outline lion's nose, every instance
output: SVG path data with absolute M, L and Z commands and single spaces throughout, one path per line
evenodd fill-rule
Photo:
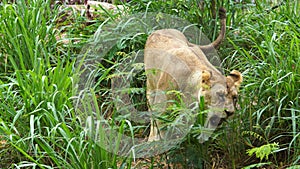
M 218 126 L 219 122 L 220 124 L 221 118 L 219 116 L 215 115 L 213 116 L 209 119 L 211 125 L 214 126 Z

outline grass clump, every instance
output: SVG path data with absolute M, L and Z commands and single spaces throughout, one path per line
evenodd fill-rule
M 93 140 L 87 139 L 88 133 L 76 115 L 73 108 L 73 84 L 76 79 L 74 75 L 74 60 L 71 60 L 69 49 L 65 49 L 64 53 L 66 57 L 62 57 L 56 49 L 57 45 L 56 37 L 57 33 L 54 21 L 56 17 L 55 11 L 50 11 L 50 1 L 19 1 L 16 3 L 9 3 L 4 1 L 0 8 L 1 15 L 0 19 L 1 25 L 0 32 L 1 50 L 0 101 L 0 130 L 1 146 L 0 150 L 1 168 L 19 168 L 23 167 L 32 168 L 95 168 L 107 168 L 114 165 L 108 158 L 113 156 L 99 147 Z
M 290 1 L 284 3 L 272 4 L 268 7 L 263 6 L 264 3 L 256 3 L 256 5 L 247 9 L 249 11 L 244 14 L 237 27 L 232 31 L 233 35 L 227 38 L 235 49 L 231 51 L 232 55 L 227 60 L 237 63 L 234 68 L 244 69 L 245 82 L 242 91 L 241 108 L 239 118 L 230 123 L 236 129 L 231 133 L 243 133 L 243 137 L 237 136 L 239 141 L 247 144 L 238 144 L 241 149 L 249 149 L 261 146 L 266 146 L 278 141 L 280 149 L 273 151 L 273 158 L 265 161 L 272 161 L 273 165 L 280 167 L 282 163 L 289 163 L 297 161 L 296 153 L 293 156 L 291 152 L 300 152 L 297 143 L 300 137 L 296 135 L 299 131 L 296 127 L 299 122 L 299 117 L 294 113 L 299 112 L 299 87 L 295 87 L 299 80 L 299 62 L 299 23 L 294 21 L 299 21 L 299 16 L 296 16 L 296 12 L 299 7 L 299 3 Z M 251 158 L 248 163 L 254 163 L 255 159 Z M 231 154 L 236 157 L 238 152 Z
M 26 1 L 19 1 L 16 3 L 7 3 L 5 0 L 1 6 L 1 15 L 0 19 L 1 23 L 1 39 L 0 37 L 2 55 L 0 59 L 1 59 L 1 63 L 8 63 L 6 64 L 2 64 L 1 68 L 1 72 L 6 72 L 16 70 L 22 70 L 31 69 L 38 64 L 38 58 L 44 59 L 47 65 L 51 65 L 50 60 L 51 57 L 54 62 L 56 58 L 52 58 L 51 53 L 55 53 L 55 33 L 54 29 L 50 29 L 55 26 L 51 17 L 51 12 L 50 8 L 49 1 L 40 2 Z
M 16 168 L 21 167 L 38 168 L 132 168 L 140 163 L 149 168 L 162 168 L 166 166 L 176 168 L 250 168 L 266 166 L 273 168 L 296 167 L 299 162 L 300 145 L 299 128 L 300 121 L 299 116 L 300 79 L 299 60 L 300 51 L 299 44 L 300 30 L 298 13 L 300 6 L 297 1 L 272 2 L 268 1 L 235 3 L 223 3 L 217 0 L 215 5 L 209 1 L 183 1 L 179 0 L 161 1 L 145 1 L 135 0 L 124 4 L 126 10 L 121 13 L 112 13 L 99 9 L 100 17 L 95 19 L 92 24 L 85 24 L 86 17 L 81 14 L 76 15 L 72 25 L 64 24 L 57 25 L 54 21 L 59 17 L 57 10 L 50 10 L 50 1 L 21 1 L 15 3 L 1 2 L 0 11 L 0 40 L 0 113 L 0 168 Z M 141 16 L 154 12 L 160 16 L 164 13 L 173 15 L 199 27 L 212 41 L 218 34 L 218 24 L 214 6 L 224 6 L 227 10 L 227 37 L 219 50 L 225 72 L 235 69 L 242 71 L 245 80 L 240 91 L 240 108 L 234 116 L 216 130 L 210 140 L 200 145 L 191 134 L 166 154 L 169 159 L 162 155 L 148 160 L 133 161 L 135 155 L 117 156 L 124 143 L 120 139 L 120 133 L 130 137 L 147 137 L 148 123 L 135 123 L 130 121 L 128 114 L 117 114 L 113 93 L 111 89 L 112 77 L 132 71 L 131 67 L 124 67 L 124 63 L 130 62 L 132 56 L 138 56 L 142 51 L 147 37 L 153 30 L 166 27 L 152 27 L 157 18 L 147 22 Z M 84 116 L 77 115 L 75 103 L 76 98 L 74 88 L 79 80 L 77 75 L 88 66 L 80 64 L 82 58 L 89 57 L 89 53 L 80 53 L 81 49 L 95 32 L 95 39 L 101 29 L 110 32 L 115 27 L 119 36 L 103 35 L 97 37 L 105 37 L 107 44 L 114 42 L 97 65 L 98 69 L 93 78 L 98 82 L 93 84 L 89 98 L 95 107 L 85 107 L 85 111 L 91 113 Z M 137 104 L 135 108 L 145 111 L 147 107 L 145 96 L 145 75 L 138 71 L 131 79 L 130 101 Z M 139 16 L 139 22 L 121 19 L 123 15 Z M 111 127 L 116 133 L 114 137 L 107 134 L 105 126 Z M 66 34 L 67 44 L 57 39 L 62 33 Z M 180 106 L 169 110 L 176 113 Z M 112 143 L 109 148 L 104 149 L 106 143 Z M 94 115 L 103 121 L 93 120 Z M 168 27 L 184 28 L 169 24 Z M 104 44 L 95 44 L 94 48 Z M 171 125 L 176 122 L 168 121 Z

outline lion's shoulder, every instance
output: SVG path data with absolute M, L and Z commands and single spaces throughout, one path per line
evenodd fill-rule
M 183 33 L 178 30 L 174 29 L 163 29 L 161 30 L 157 30 L 150 34 L 148 38 L 146 43 L 146 47 L 151 48 L 164 48 L 188 46 L 188 41 L 184 35 Z

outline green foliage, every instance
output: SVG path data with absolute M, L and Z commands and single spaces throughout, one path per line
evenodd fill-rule
M 229 32 L 228 39 L 234 49 L 229 52 L 230 53 L 225 61 L 228 61 L 229 69 L 242 69 L 245 81 L 243 82 L 244 86 L 241 92 L 242 102 L 240 102 L 241 107 L 239 119 L 231 123 L 238 131 L 242 131 L 244 138 L 240 138 L 241 142 L 245 142 L 251 147 L 269 143 L 270 142 L 276 142 L 284 147 L 278 150 L 275 157 L 275 165 L 279 165 L 278 162 L 283 161 L 287 162 L 296 160 L 296 156 L 291 154 L 290 151 L 300 152 L 294 140 L 299 140 L 299 131 L 296 127 L 300 120 L 295 113 L 299 111 L 299 88 L 296 84 L 300 82 L 299 69 L 299 57 L 300 52 L 299 47 L 299 16 L 295 16 L 299 8 L 299 3 L 292 1 L 288 1 L 284 3 L 273 4 L 269 7 L 263 6 L 264 2 L 248 8 L 240 19 L 238 27 L 233 27 L 233 31 Z M 279 156 L 288 156 L 288 159 L 283 159 Z M 278 5 L 275 9 L 271 7 Z
M 262 167 L 266 165 L 270 165 L 272 163 L 270 162 L 266 163 L 259 163 L 250 165 L 242 168 L 243 169 L 248 169 Z
M 267 160 L 268 160 L 268 156 L 274 152 L 275 151 L 279 149 L 279 147 L 278 143 L 272 143 L 264 145 L 263 145 L 259 147 L 257 147 L 247 150 L 247 154 L 250 156 L 251 156 L 255 153 L 257 158 L 260 158 L 258 159 L 263 160 L 265 158 Z
M 74 60 L 70 60 L 71 57 L 70 48 L 64 49 L 63 56 L 56 50 L 57 44 L 56 39 L 55 22 L 53 22 L 56 16 L 55 10 L 50 10 L 50 5 L 49 1 L 19 1 L 11 5 L 4 1 L 1 5 L 0 16 L 1 27 L 0 30 L 1 51 L 0 60 L 1 65 L 0 84 L 0 137 L 1 141 L 0 150 L 1 168 L 17 168 L 21 167 L 44 168 L 105 168 L 117 166 L 117 161 L 110 161 L 115 155 L 109 153 L 98 145 L 101 145 L 93 139 L 88 139 L 90 131 L 84 127 L 82 120 L 75 113 L 73 106 L 73 87 L 76 80 L 77 80 L 75 75 L 79 72 L 74 71 Z
M 0 21 L 1 25 L 0 32 L 0 41 L 1 45 L 0 49 L 1 53 L 0 58 L 0 63 L 7 63 L 1 66 L 1 72 L 11 72 L 12 69 L 17 70 L 22 69 L 24 70 L 33 68 L 33 66 L 38 64 L 38 59 L 45 60 L 46 65 L 50 65 L 50 58 L 54 59 L 51 54 L 55 52 L 55 32 L 52 28 L 55 26 L 53 20 L 52 14 L 50 8 L 50 1 L 39 1 L 37 2 L 29 0 L 29 1 L 22 0 L 14 4 L 9 4 L 5 2 L 0 7 Z
M 263 136 L 259 135 L 259 134 L 252 131 L 243 131 L 242 134 L 243 136 L 248 135 L 253 137 L 259 140 L 260 141 L 264 140 Z
M 136 124 L 127 120 L 125 116 L 117 116 L 110 92 L 111 78 L 118 75 L 113 71 L 123 65 L 121 63 L 143 49 L 148 35 L 153 29 L 148 27 L 145 32 L 130 35 L 120 34 L 118 43 L 108 51 L 107 55 L 99 65 L 98 79 L 95 90 L 91 90 L 91 100 L 98 108 L 85 107 L 90 116 L 108 116 L 112 119 L 104 119 L 99 123 L 91 118 L 84 117 L 76 113 L 74 105 L 74 89 L 80 69 L 75 63 L 79 52 L 83 46 L 100 25 L 103 27 L 120 21 L 121 13 L 113 13 L 99 8 L 99 17 L 87 25 L 85 16 L 80 13 L 75 14 L 71 26 L 66 23 L 57 26 L 55 21 L 59 16 L 56 9 L 50 9 L 50 1 L 35 0 L 21 0 L 16 3 L 0 2 L 0 114 L 0 168 L 114 168 L 132 168 L 132 156 L 122 157 L 111 152 L 119 152 L 121 138 L 119 133 L 115 139 L 116 147 L 110 147 L 112 151 L 103 148 L 109 137 L 100 126 L 110 124 L 113 129 L 130 137 L 147 137 L 148 124 Z M 298 13 L 300 6 L 298 1 L 273 2 L 265 0 L 252 3 L 248 0 L 241 3 L 216 1 L 216 7 L 223 6 L 227 9 L 227 38 L 220 47 L 219 54 L 226 72 L 236 69 L 243 73 L 244 81 L 240 93 L 239 109 L 234 116 L 216 130 L 210 140 L 200 145 L 194 136 L 202 129 L 196 126 L 183 142 L 168 153 L 170 163 L 179 163 L 186 168 L 213 168 L 257 168 L 262 166 L 299 168 L 300 138 L 299 124 L 300 70 L 300 41 L 300 17 Z M 124 4 L 128 9 L 122 13 L 129 15 L 144 12 L 159 12 L 174 15 L 197 25 L 212 41 L 218 34 L 218 25 L 211 1 L 185 0 L 153 1 L 134 0 Z M 145 98 L 145 75 L 140 73 L 132 79 L 129 94 L 138 109 L 144 110 L 148 107 Z M 172 117 L 159 117 L 174 126 L 174 120 L 183 107 L 178 104 L 169 108 Z M 162 164 L 156 164 L 153 157 L 145 166 L 149 168 L 162 168 L 164 159 L 157 160 Z M 132 26 L 130 22 L 121 23 L 117 26 L 124 28 Z M 67 38 L 57 41 L 58 33 L 65 33 Z M 197 120 L 203 124 L 204 120 L 200 114 Z M 67 39 L 71 43 L 61 43 Z M 97 133 L 100 139 L 94 138 Z M 256 158 L 249 157 L 255 154 Z
M 212 9 L 211 5 L 211 1 L 187 0 L 170 0 L 166 1 L 162 0 L 152 1 L 134 0 L 127 4 L 129 8 L 128 13 L 133 14 L 131 13 L 144 12 L 152 12 L 168 14 L 178 17 L 191 23 L 196 24 L 200 27 L 200 25 L 202 30 L 209 38 L 214 39 L 218 34 L 218 30 L 217 28 L 218 22 L 214 22 L 217 16 L 218 11 L 217 7 L 225 5 L 224 7 L 230 11 L 230 4 L 222 4 L 218 1 L 216 5 Z M 214 27 L 216 29 L 210 29 Z
M 293 165 L 295 166 L 291 166 L 286 169 L 296 169 L 300 168 L 300 165 Z

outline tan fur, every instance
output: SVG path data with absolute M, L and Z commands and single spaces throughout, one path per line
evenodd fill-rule
M 222 111 L 218 111 L 208 114 L 208 120 L 205 127 L 214 128 L 214 124 L 209 123 L 210 117 L 216 114 L 220 118 L 225 118 L 228 112 L 230 114 L 234 112 L 235 105 L 235 99 L 238 93 L 238 88 L 242 81 L 242 77 L 241 73 L 235 70 L 233 71 L 226 77 L 209 62 L 203 50 L 206 52 L 212 48 L 220 44 L 224 37 L 225 33 L 225 18 L 223 15 L 221 32 L 217 40 L 206 46 L 202 49 L 202 47 L 195 44 L 190 43 L 180 31 L 173 29 L 169 29 L 157 30 L 150 35 L 146 43 L 144 59 L 147 78 L 147 98 L 150 105 L 150 110 L 158 112 L 164 112 L 167 106 L 166 101 L 171 99 L 175 96 L 163 94 L 171 90 L 176 90 L 180 91 L 188 97 L 186 100 L 187 104 L 191 104 L 195 99 L 199 99 L 199 96 L 203 96 L 208 107 L 213 107 L 222 108 Z M 158 133 L 159 123 L 158 124 L 158 129 L 153 120 L 152 121 L 150 135 L 148 140 L 151 141 L 161 139 Z

